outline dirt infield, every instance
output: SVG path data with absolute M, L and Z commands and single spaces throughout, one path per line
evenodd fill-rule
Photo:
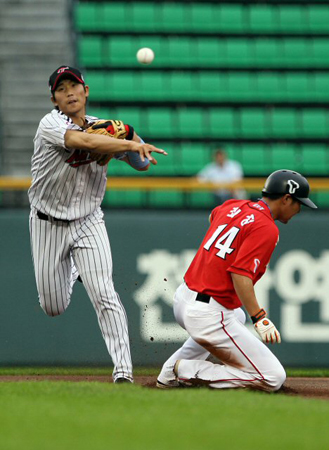
M 283 387 L 279 392 L 283 394 L 302 397 L 329 400 L 329 378 L 308 378 L 295 377 L 287 379 Z M 0 376 L 0 382 L 17 382 L 32 381 L 36 382 L 45 381 L 50 381 L 85 382 L 112 382 L 110 376 L 87 376 L 67 375 L 63 376 L 57 375 L 49 375 L 15 376 L 9 375 L 7 376 Z M 137 376 L 135 379 L 135 383 L 147 388 L 155 388 L 156 380 L 156 376 Z

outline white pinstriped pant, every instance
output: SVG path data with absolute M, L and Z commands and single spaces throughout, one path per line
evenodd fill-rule
M 161 382 L 165 382 L 176 361 L 180 358 L 181 362 L 178 367 L 178 378 L 182 381 L 192 381 L 197 384 L 206 384 L 213 388 L 232 388 L 247 387 L 261 390 L 272 391 L 278 390 L 285 381 L 285 371 L 275 355 L 255 336 L 245 327 L 235 312 L 224 307 L 211 298 L 209 304 L 196 301 L 197 293 L 191 290 L 184 283 L 178 287 L 174 297 L 174 311 L 177 322 L 188 331 L 191 336 L 180 349 L 175 352 L 165 363 L 158 378 Z M 214 364 L 206 360 L 210 353 L 219 359 L 222 364 Z
M 32 253 L 40 305 L 47 315 L 54 316 L 62 314 L 69 305 L 74 284 L 79 275 L 95 309 L 102 334 L 114 364 L 113 378 L 124 377 L 132 379 L 132 365 L 129 340 L 127 316 L 119 297 L 114 288 L 112 277 L 112 259 L 110 245 L 101 209 L 98 209 L 85 218 L 66 223 L 60 221 L 48 220 L 42 220 L 37 217 L 37 211 L 33 208 L 30 215 L 30 232 Z

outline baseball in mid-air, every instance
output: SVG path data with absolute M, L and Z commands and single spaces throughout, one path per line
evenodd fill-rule
M 151 64 L 154 59 L 154 53 L 152 49 L 145 47 L 140 49 L 139 49 L 136 56 L 139 63 L 144 64 Z

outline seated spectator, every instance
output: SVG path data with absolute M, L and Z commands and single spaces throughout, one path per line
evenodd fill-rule
M 214 162 L 207 164 L 197 175 L 197 179 L 201 182 L 226 183 L 231 183 L 239 181 L 243 179 L 243 171 L 239 162 L 228 159 L 226 152 L 222 149 L 217 149 L 214 153 Z M 227 200 L 232 198 L 241 199 L 246 199 L 246 192 L 241 189 L 220 189 L 213 192 L 215 205 L 221 204 Z

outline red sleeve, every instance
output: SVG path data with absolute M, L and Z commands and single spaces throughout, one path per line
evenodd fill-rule
M 248 235 L 244 240 L 233 263 L 231 265 L 227 270 L 227 271 L 246 276 L 254 281 L 258 280 L 265 271 L 278 240 L 278 228 L 263 226 L 261 227 L 256 227 L 250 231 Z

